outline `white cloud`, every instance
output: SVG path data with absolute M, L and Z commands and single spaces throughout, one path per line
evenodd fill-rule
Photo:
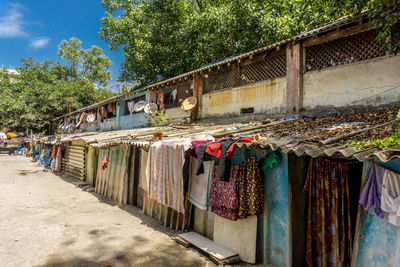
M 35 49 L 43 48 L 50 42 L 50 38 L 37 38 L 33 40 L 31 40 L 30 45 Z
M 4 12 L 0 12 L 2 14 L 6 14 L 2 16 L 0 16 L 0 39 L 3 38 L 9 38 L 22 37 L 27 35 L 23 28 L 24 21 L 23 20 L 23 16 L 22 9 L 23 11 L 23 6 L 18 4 L 10 4 L 6 7 L 8 7 L 8 11 Z M 0 10 L 4 11 L 5 7 L 4 6 L 0 8 Z

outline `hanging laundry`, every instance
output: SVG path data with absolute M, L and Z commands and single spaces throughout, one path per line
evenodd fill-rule
M 60 172 L 62 169 L 62 156 L 61 158 L 62 153 L 61 146 L 57 146 L 57 150 L 55 162 L 55 169 L 53 169 L 57 172 Z
M 108 112 L 113 113 L 113 104 L 111 103 L 109 104 L 108 105 Z
M 195 173 L 195 167 L 198 159 L 192 157 L 190 161 L 190 169 L 191 175 L 189 180 L 188 197 L 189 201 L 197 207 L 202 210 L 209 210 L 209 203 L 208 203 L 210 191 L 211 177 L 213 172 L 214 162 L 212 161 L 208 161 L 204 162 L 205 173 L 197 176 Z
M 259 215 L 263 213 L 263 208 L 264 198 L 263 200 L 264 192 L 263 181 L 260 172 L 256 156 L 254 156 L 242 162 L 239 166 L 237 179 L 238 203 L 238 218 L 243 219 L 249 217 L 247 216 Z
M 384 212 L 385 211 L 389 213 L 388 218 L 389 223 L 394 224 L 392 225 L 400 226 L 400 175 L 392 171 L 385 169 L 382 184 L 381 208 Z
M 213 212 L 219 216 L 227 219 L 236 221 L 238 218 L 238 203 L 237 184 L 236 184 L 239 166 L 240 165 L 231 166 L 230 174 L 231 176 L 229 181 L 220 181 L 218 178 L 218 170 L 219 166 L 214 166 L 211 181 L 211 187 L 210 191 L 209 204 Z
M 199 145 L 197 151 L 198 156 L 198 160 L 196 168 L 196 174 L 198 175 L 204 173 L 203 165 L 203 161 L 206 155 L 214 156 L 218 158 L 219 167 L 218 180 L 229 181 L 230 175 L 230 168 L 231 164 L 230 159 L 232 158 L 236 143 L 241 142 L 249 142 L 255 139 L 252 137 L 246 137 L 235 140 L 231 138 L 226 139 L 222 140 L 212 143 L 207 143 Z
M 107 156 L 106 154 L 101 162 L 100 169 L 103 170 L 107 168 L 107 165 L 109 161 Z
M 131 115 L 134 114 L 135 103 L 132 99 L 132 101 L 128 101 L 127 104 L 129 112 Z
M 352 250 L 352 239 L 350 215 L 349 200 L 348 175 L 348 168 L 346 164 L 319 158 L 311 159 L 304 190 L 307 194 L 308 198 L 307 231 L 306 246 L 306 266 L 318 266 L 335 267 L 350 266 Z
M 181 213 L 184 213 L 184 201 L 183 178 L 182 173 L 184 161 L 184 146 L 181 145 L 173 140 L 166 141 L 158 141 L 151 145 L 149 152 L 149 158 L 148 162 L 149 166 L 148 173 L 150 186 L 149 187 L 149 197 Z
M 362 208 L 367 209 L 373 205 L 374 207 L 376 216 L 380 218 L 384 218 L 384 212 L 381 208 L 382 183 L 385 170 L 384 168 L 378 165 L 374 164 L 371 169 L 369 177 L 360 196 L 359 203 L 364 207 Z

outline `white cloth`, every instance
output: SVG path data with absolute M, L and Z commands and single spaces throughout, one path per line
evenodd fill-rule
M 388 218 L 389 223 L 393 224 L 400 227 L 400 175 L 396 173 L 389 170 L 385 170 L 383 178 L 382 186 L 381 207 L 382 210 L 389 213 Z
M 129 114 L 133 114 L 134 113 L 135 103 L 134 101 L 130 101 L 128 102 L 127 103 L 129 112 L 131 113 Z
M 191 157 L 190 168 L 190 172 L 188 194 L 188 200 L 192 203 L 197 207 L 202 210 L 208 210 L 209 208 L 208 202 L 210 190 L 212 171 L 213 171 L 214 161 L 203 161 L 204 167 L 204 173 L 197 176 L 196 171 L 197 159 Z

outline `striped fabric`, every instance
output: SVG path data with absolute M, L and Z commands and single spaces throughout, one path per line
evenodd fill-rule
M 185 148 L 181 143 L 170 141 L 160 141 L 153 144 L 150 148 L 148 158 L 148 173 L 150 185 L 149 194 L 150 198 L 175 210 L 181 213 L 184 213 L 184 200 L 183 177 L 182 173 L 184 161 L 184 154 Z

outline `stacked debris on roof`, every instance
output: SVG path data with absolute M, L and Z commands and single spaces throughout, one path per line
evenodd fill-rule
M 381 138 L 392 135 L 396 130 L 396 124 L 394 122 L 400 107 L 398 107 L 388 109 L 378 110 L 350 115 L 320 118 L 309 118 L 288 120 L 276 125 L 269 127 L 266 130 L 265 134 L 271 137 L 277 138 L 287 136 L 296 137 L 309 142 L 320 142 L 329 138 L 336 137 L 341 135 L 345 136 L 357 132 L 357 134 L 350 139 L 359 140 L 374 138 Z

